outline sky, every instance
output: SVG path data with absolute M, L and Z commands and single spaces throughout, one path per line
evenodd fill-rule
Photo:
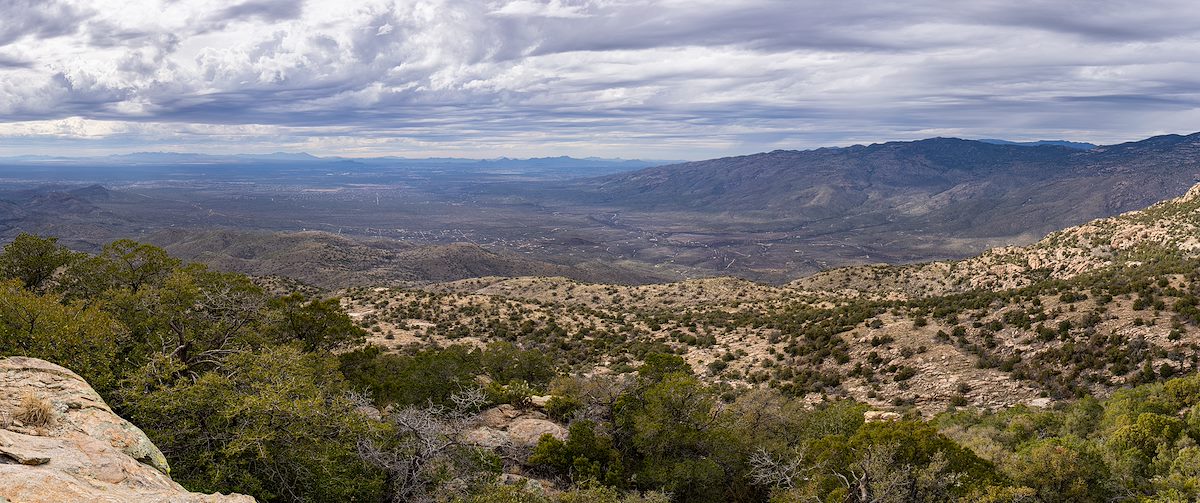
M 184 0 L 0 0 L 0 154 L 92 155 L 138 151 L 222 153 L 309 152 L 317 155 L 511 157 L 567 155 L 656 159 L 699 159 L 780 149 L 798 149 L 944 136 L 1021 140 L 1056 139 L 1111 143 L 1200 130 L 1200 11 L 1192 1 L 859 0 L 264 0 L 234 1 Z

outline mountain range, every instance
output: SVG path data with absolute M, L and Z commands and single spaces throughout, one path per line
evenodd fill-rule
M 1060 485 L 1044 483 L 1045 448 L 1068 480 L 1086 463 L 1092 495 L 1131 487 L 1127 494 L 1179 496 L 1171 484 L 1196 486 L 1194 433 L 1200 405 L 1200 185 L 1152 206 L 1057 230 L 1024 246 L 995 247 L 971 258 L 900 265 L 850 265 L 774 285 L 725 277 L 631 285 L 674 270 L 649 267 L 656 256 L 679 261 L 687 249 L 729 254 L 753 265 L 782 251 L 810 255 L 819 248 L 786 241 L 810 220 L 822 225 L 886 217 L 868 234 L 850 227 L 818 238 L 905 251 L 939 239 L 960 239 L 975 247 L 999 226 L 967 234 L 951 216 L 1003 224 L 1005 218 L 1081 218 L 1089 212 L 1110 213 L 1156 191 L 1174 191 L 1195 171 L 1197 140 L 1194 134 L 1087 150 L 940 139 L 809 152 L 784 152 L 663 167 L 581 181 L 542 179 L 506 199 L 491 199 L 485 183 L 465 181 L 445 192 L 412 189 L 415 178 L 384 184 L 362 184 L 370 172 L 342 176 L 291 164 L 231 182 L 165 178 L 116 186 L 61 184 L 0 192 L 5 230 L 36 228 L 82 243 L 125 235 L 160 244 L 178 256 L 257 276 L 248 278 L 170 264 L 153 249 L 109 248 L 102 256 L 80 257 L 28 236 L 4 252 L 9 265 L 61 260 L 65 265 L 24 288 L 19 277 L 0 292 L 8 317 L 27 338 L 0 338 L 10 352 L 63 361 L 64 368 L 26 358 L 0 360 L 0 441 L 0 492 L 17 501 L 70 490 L 84 500 L 100 492 L 185 501 L 245 500 L 185 492 L 244 489 L 202 482 L 204 473 L 282 465 L 316 452 L 321 467 L 363 459 L 429 459 L 415 450 L 382 451 L 364 431 L 402 432 L 386 440 L 424 444 L 423 430 L 457 443 L 526 487 L 571 487 L 578 445 L 614 466 L 651 467 L 637 474 L 657 473 L 668 450 L 684 461 L 726 459 L 736 478 L 752 479 L 770 448 L 784 444 L 794 474 L 821 474 L 831 466 L 865 467 L 841 454 L 866 437 L 889 446 L 940 445 L 920 477 L 958 481 L 941 452 L 956 453 L 993 472 L 986 480 L 1023 484 L 995 501 L 1058 501 Z M 445 417 L 432 396 L 483 382 L 472 405 Z M 192 347 L 193 367 L 203 375 L 163 379 L 157 362 L 184 361 Z M 375 238 L 294 229 L 297 225 L 374 227 Z M 459 243 L 402 243 L 389 233 L 429 231 Z M 593 258 L 623 247 L 641 259 L 631 263 Z M 805 193 L 803 178 L 824 183 L 822 198 Z M 887 453 L 878 466 L 914 466 Z M 330 439 L 319 449 L 293 442 L 306 438 Z M 680 171 L 692 173 L 698 182 L 680 190 Z M 183 421 L 218 410 L 221 421 Z M 267 457 L 261 451 L 224 445 L 272 445 Z M 162 357 L 131 365 L 141 350 Z M 95 390 L 65 368 L 94 377 Z M 1033 484 L 1054 497 L 1029 499 Z M 110 410 L 96 390 L 121 401 Z M 124 410 L 143 432 L 110 412 Z M 643 480 L 618 471 L 605 480 Z M 472 240 L 487 236 L 508 239 L 483 245 Z M 764 253 L 739 255 L 748 243 Z M 867 242 L 888 235 L 895 244 Z
M 557 183 L 539 194 L 541 204 L 557 209 L 588 208 L 592 214 L 610 214 L 623 225 L 666 234 L 685 234 L 705 246 L 733 245 L 743 266 L 759 272 L 758 279 L 767 279 L 780 267 L 792 275 L 850 263 L 903 262 L 970 256 L 992 246 L 1031 243 L 1053 230 L 1143 207 L 1165 198 L 1179 196 L 1200 179 L 1200 138 L 1200 134 L 1156 136 L 1142 141 L 1083 149 L 1054 145 L 1026 146 L 947 138 L 801 151 L 780 151 L 647 168 L 635 172 Z
M 1181 194 L 1200 179 L 1200 134 L 1159 136 L 1140 141 L 1087 148 L 1050 141 L 1025 144 L 943 138 L 800 151 L 788 150 L 658 166 L 652 161 L 559 158 L 470 160 L 466 159 L 318 158 L 304 154 L 225 156 L 166 153 L 146 153 L 81 160 L 0 160 L 0 237 L 24 231 L 64 236 L 85 250 L 119 237 L 143 238 L 165 230 L 182 255 L 198 258 L 207 233 L 217 230 L 258 242 L 262 233 L 322 231 L 358 239 L 389 239 L 469 259 L 454 271 L 489 273 L 548 271 L 593 281 L 624 282 L 730 275 L 780 284 L 834 266 L 965 258 L 995 246 L 1029 244 L 1058 229 L 1140 208 Z M 436 248 L 464 242 L 499 255 L 456 252 L 463 248 Z M 312 236 L 284 239 L 306 254 Z M 377 256 L 347 270 L 375 269 Z M 514 270 L 493 260 L 503 254 L 505 264 L 526 263 Z M 221 245 L 208 256 L 217 261 L 228 246 Z M 620 272 L 594 265 L 623 263 Z
M 1084 150 L 1090 150 L 1100 145 L 1091 143 L 1062 140 L 1048 140 L 1026 141 L 1021 142 L 998 139 L 981 139 L 977 141 L 988 143 L 1023 146 L 1060 146 Z
M 758 212 L 790 219 L 781 225 L 838 218 L 851 220 L 847 225 L 867 226 L 889 222 L 921 222 L 990 236 L 1026 228 L 1024 218 L 998 227 L 990 216 L 983 217 L 990 224 L 981 226 L 978 217 L 964 222 L 961 215 L 979 216 L 995 208 L 1011 218 L 1013 210 L 1043 218 L 1095 211 L 1135 209 L 1161 199 L 1161 194 L 1179 195 L 1200 177 L 1200 133 L 1184 136 L 1161 136 L 1142 141 L 1084 150 L 1048 144 L 1034 148 L 949 138 L 800 151 L 780 151 L 649 168 L 579 182 L 580 193 L 589 195 L 597 202 L 631 208 L 700 211 L 714 213 L 733 211 Z M 1045 221 L 1047 230 L 1063 226 Z

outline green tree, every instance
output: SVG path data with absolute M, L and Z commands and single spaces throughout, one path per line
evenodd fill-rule
M 875 501 L 952 501 L 971 489 L 984 486 L 995 481 L 995 467 L 940 433 L 931 425 L 922 422 L 903 421 L 866 423 L 846 443 L 851 460 L 846 471 L 838 477 L 845 484 L 852 501 L 862 502 Z
M 501 383 L 507 383 L 515 381 L 524 381 L 536 387 L 544 387 L 556 374 L 554 363 L 544 352 L 535 350 L 523 350 L 508 342 L 501 341 L 489 344 L 480 354 L 480 364 L 483 370 L 493 379 Z
M 651 353 L 645 356 L 643 365 L 638 368 L 639 376 L 648 381 L 658 381 L 670 374 L 676 373 L 691 374 L 692 370 L 689 364 L 681 357 L 677 355 L 662 353 Z
M 728 417 L 720 413 L 718 395 L 693 376 L 678 372 L 660 373 L 654 371 L 653 376 L 663 375 L 662 379 L 626 393 L 617 405 L 616 432 L 627 456 L 632 458 L 629 463 L 640 488 L 668 491 L 683 501 L 729 501 L 728 485 L 732 483 L 730 470 L 737 464 L 738 450 L 744 448 L 727 424 Z
M 243 275 L 213 272 L 198 264 L 170 271 L 160 282 L 142 284 L 136 291 L 123 286 L 103 292 L 101 306 L 131 330 L 131 340 L 123 348 L 131 361 L 144 363 L 157 354 L 169 355 L 184 365 L 183 369 L 193 375 L 221 365 L 226 356 L 264 346 L 263 309 L 267 301 L 262 291 Z
M 264 501 L 377 501 L 382 491 L 383 475 L 360 459 L 355 448 L 360 440 L 377 434 L 381 425 L 360 414 L 346 394 L 346 387 L 331 357 L 300 352 L 291 346 L 280 346 L 229 356 L 220 372 L 208 370 L 195 379 L 178 377 L 181 361 L 160 355 L 140 373 L 133 375 L 118 395 L 131 420 L 142 427 L 173 464 L 173 476 L 190 489 L 207 492 L 234 491 L 252 495 Z
M 442 349 L 426 349 L 408 355 L 386 353 L 379 347 L 369 346 L 340 355 L 341 368 L 350 384 L 356 389 L 369 389 L 377 405 L 397 404 L 401 405 L 448 404 L 452 395 L 474 385 L 475 376 L 479 369 L 478 353 L 465 346 L 455 345 Z
M 85 259 L 73 261 L 66 270 L 64 279 L 58 287 L 69 299 L 99 300 L 106 291 L 123 288 L 135 293 L 145 285 L 159 284 L 183 263 L 180 260 L 172 257 L 160 248 L 126 239 L 121 239 L 104 246 L 99 254 Z
M 279 342 L 298 341 L 306 351 L 331 351 L 359 345 L 366 340 L 366 332 L 357 326 L 341 307 L 338 298 L 320 299 L 307 299 L 303 294 L 294 293 L 272 300 L 269 305 L 272 318 L 268 326 L 268 332 L 272 339 Z
M 566 442 L 549 435 L 543 435 L 528 461 L 531 465 L 549 468 L 557 475 L 563 476 L 578 484 L 590 481 L 612 486 L 624 486 L 624 475 L 620 462 L 620 453 L 613 447 L 611 438 L 596 432 L 596 423 L 587 419 L 570 424 Z
M 63 246 L 57 244 L 57 237 L 42 237 L 25 233 L 21 233 L 11 242 L 5 246 L 0 256 L 0 276 L 21 280 L 24 287 L 31 290 L 41 290 L 56 271 L 77 259 L 79 255 Z
M 1040 500 L 1047 503 L 1068 502 L 1092 502 L 1107 501 L 1110 496 L 1108 485 L 1108 469 L 1099 455 L 1078 440 L 1052 438 L 1033 442 L 1020 450 L 1007 471 L 1015 483 L 1031 488 L 1036 492 Z
M 93 306 L 83 306 L 79 304 L 64 304 L 55 296 L 40 296 L 24 289 L 20 282 L 13 280 L 0 284 L 0 355 L 20 355 L 48 360 L 72 370 L 84 377 L 94 388 L 103 393 L 113 386 L 122 363 L 116 360 L 117 348 L 116 342 L 124 329 L 104 312 Z

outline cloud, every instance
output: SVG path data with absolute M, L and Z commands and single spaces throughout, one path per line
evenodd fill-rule
M 27 59 L 22 58 L 18 56 L 0 53 L 0 68 L 30 68 L 33 66 L 33 62 Z
M 940 135 L 1026 139 L 1053 137 L 1104 142 L 1126 140 L 1193 124 L 1200 102 L 1200 16 L 1184 1 L 979 1 L 948 8 L 941 1 L 693 0 L 367 0 L 349 3 L 254 0 L 217 8 L 203 0 L 105 0 L 65 2 L 0 1 L 9 22 L 0 23 L 0 122 L 27 126 L 0 129 L 0 141 L 18 134 L 27 149 L 41 135 L 60 144 L 135 150 L 206 145 L 212 148 L 277 150 L 286 147 L 420 155 L 607 155 L 684 158 Z
M 529 17 L 565 18 L 579 18 L 588 17 L 585 11 L 587 5 L 570 5 L 560 0 L 539 1 L 535 0 L 516 0 L 505 2 L 489 13 L 496 16 Z
M 296 0 L 250 0 L 245 2 L 222 9 L 214 15 L 213 19 L 222 21 L 229 20 L 237 20 L 256 19 L 269 22 L 294 19 L 300 17 L 304 2 Z
M 4 21 L 0 23 L 0 47 L 26 37 L 36 40 L 71 35 L 77 32 L 81 22 L 92 15 L 89 9 L 54 0 L 0 0 L 0 13 L 3 13 Z

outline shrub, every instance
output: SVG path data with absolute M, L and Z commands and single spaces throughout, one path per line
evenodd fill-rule
M 577 398 L 557 395 L 550 398 L 546 404 L 545 409 L 548 416 L 558 421 L 565 422 L 579 410 L 583 407 L 583 403 Z
M 27 426 L 36 427 L 51 427 L 55 422 L 55 415 L 53 407 L 49 402 L 42 398 L 31 393 L 27 393 L 22 396 L 20 405 L 16 414 L 15 418 Z
M 899 382 L 907 380 L 915 376 L 916 374 L 916 369 L 907 366 L 903 366 L 899 368 L 894 376 L 894 381 Z

